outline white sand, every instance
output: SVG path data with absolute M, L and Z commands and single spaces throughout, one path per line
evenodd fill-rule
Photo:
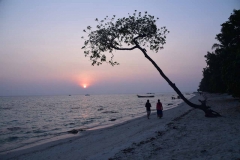
M 170 110 L 164 111 L 164 115 L 163 119 L 157 119 L 156 114 L 152 114 L 149 121 L 146 117 L 138 118 L 112 127 L 91 131 L 82 132 L 83 136 L 77 136 L 73 138 L 61 140 L 23 150 L 6 153 L 0 155 L 0 160 L 9 159 L 29 160 L 44 159 L 49 159 L 53 160 L 58 159 L 69 159 L 73 160 L 84 159 L 167 159 L 233 159 L 240 160 L 240 102 L 226 95 L 214 95 L 212 94 L 207 97 L 209 97 L 208 105 L 212 106 L 212 109 L 223 115 L 223 117 L 217 118 L 205 118 L 203 112 L 199 110 L 195 110 L 183 103 L 178 107 Z M 198 103 L 199 95 L 190 100 L 195 103 Z

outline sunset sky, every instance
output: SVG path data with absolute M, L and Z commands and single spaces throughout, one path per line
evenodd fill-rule
M 170 92 L 174 91 L 161 76 L 154 67 L 143 55 L 139 50 L 127 51 L 118 51 L 114 52 L 115 58 L 121 65 L 113 67 L 107 63 L 100 66 L 91 66 L 89 59 L 84 57 L 82 48 L 83 44 L 82 36 L 86 36 L 83 31 L 87 26 L 96 26 L 96 18 L 103 19 L 106 15 L 110 16 L 114 15 L 118 18 L 124 17 L 136 10 L 142 12 L 148 11 L 149 14 L 159 17 L 158 27 L 166 26 L 169 31 L 164 48 L 157 53 L 153 52 L 147 52 L 170 79 L 182 92 L 192 92 L 197 90 L 200 81 L 202 77 L 202 70 L 206 65 L 204 55 L 211 50 L 212 45 L 216 42 L 215 38 L 216 34 L 220 33 L 221 24 L 227 21 L 234 9 L 240 9 L 240 0 L 148 0 L 121 0 L 117 1 L 111 0 L 0 0 L 0 96 L 35 95 L 101 94 L 123 93 Z

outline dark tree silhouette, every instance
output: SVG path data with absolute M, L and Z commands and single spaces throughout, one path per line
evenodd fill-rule
M 139 49 L 144 55 L 154 66 L 158 70 L 160 74 L 176 92 L 183 100 L 186 103 L 190 106 L 194 108 L 200 109 L 204 111 L 206 117 L 219 117 L 220 114 L 210 109 L 210 107 L 206 106 L 206 100 L 204 101 L 199 100 L 201 103 L 201 105 L 194 104 L 184 97 L 184 96 L 176 86 L 175 84 L 171 82 L 156 63 L 148 56 L 147 51 L 145 47 L 153 51 L 158 52 L 159 49 L 163 49 L 163 46 L 166 42 L 166 36 L 169 32 L 165 27 L 157 28 L 156 22 L 158 19 L 151 15 L 146 12 L 142 15 L 142 13 L 135 10 L 135 12 L 127 17 L 120 18 L 116 20 L 115 15 L 111 18 L 107 17 L 100 21 L 97 19 L 98 24 L 95 31 L 93 31 L 91 26 L 88 26 L 86 30 L 82 30 L 88 34 L 88 38 L 86 39 L 82 48 L 86 57 L 90 57 L 91 62 L 92 60 L 92 65 L 99 65 L 106 62 L 112 65 L 112 66 L 120 64 L 118 62 L 114 62 L 113 59 L 114 56 L 112 52 L 114 50 L 129 50 Z M 106 54 L 108 51 L 111 55 L 110 60 L 107 60 Z
M 226 22 L 222 24 L 221 33 L 216 35 L 217 43 L 213 45 L 212 49 L 216 49 L 212 52 L 209 52 L 205 55 L 207 66 L 203 71 L 203 78 L 200 83 L 199 88 L 202 91 L 206 91 L 216 93 L 227 93 L 240 98 L 240 10 L 234 10 L 233 13 Z

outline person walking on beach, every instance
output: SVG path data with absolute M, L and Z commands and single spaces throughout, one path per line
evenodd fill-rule
M 158 98 L 158 101 L 156 105 L 157 113 L 158 118 L 162 118 L 163 114 L 162 111 L 163 109 L 162 104 Z
M 149 119 L 151 111 L 151 103 L 150 105 L 149 101 L 148 99 L 145 105 L 147 113 L 147 118 Z

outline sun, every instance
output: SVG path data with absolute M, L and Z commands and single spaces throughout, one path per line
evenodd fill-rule
M 87 84 L 86 86 L 84 83 L 83 88 L 87 88 Z

